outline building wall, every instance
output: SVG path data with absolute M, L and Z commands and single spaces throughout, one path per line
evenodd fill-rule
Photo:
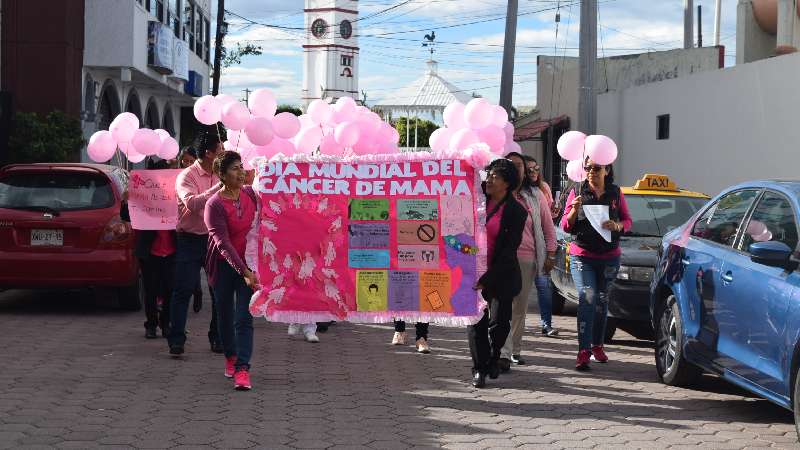
M 14 110 L 46 114 L 55 109 L 63 111 L 75 117 L 79 117 L 81 104 L 81 73 L 84 45 L 84 1 L 22 0 L 5 0 L 2 4 L 2 31 L 1 68 L 2 90 L 11 92 Z
M 796 111 L 800 102 L 800 89 L 796 88 L 800 75 L 800 54 L 792 54 L 725 69 L 628 89 L 602 95 L 598 98 L 599 131 L 615 139 L 620 149 L 620 162 L 617 166 L 618 178 L 623 184 L 631 184 L 645 172 L 659 172 L 673 177 L 680 187 L 715 194 L 726 187 L 743 181 L 762 178 L 799 178 L 797 168 L 797 151 L 800 135 Z M 670 113 L 670 135 L 668 140 L 656 140 L 656 116 Z

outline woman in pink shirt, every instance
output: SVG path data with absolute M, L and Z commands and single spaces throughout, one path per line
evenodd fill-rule
M 608 307 L 607 290 L 608 284 L 615 279 L 619 269 L 621 252 L 619 241 L 622 234 L 630 230 L 632 222 L 624 196 L 619 187 L 614 184 L 613 169 L 609 166 L 598 165 L 586 157 L 584 168 L 587 173 L 587 181 L 580 184 L 578 196 L 574 190 L 569 194 L 565 211 L 561 224 L 563 230 L 575 236 L 569 248 L 571 273 L 579 295 L 579 303 L 577 315 L 579 344 L 579 352 L 576 363 L 576 370 L 588 370 L 591 357 L 601 363 L 607 362 L 608 358 L 604 352 L 603 346 Z M 607 241 L 592 225 L 586 215 L 584 208 L 589 205 L 607 209 L 609 218 L 601 224 L 601 229 L 610 231 L 611 240 Z
M 216 158 L 212 169 L 222 182 L 223 188 L 212 196 L 206 203 L 204 218 L 209 234 L 206 268 L 210 284 L 213 288 L 217 302 L 218 322 L 226 359 L 225 376 L 234 379 L 234 387 L 238 390 L 250 390 L 251 386 L 249 373 L 253 344 L 253 319 L 249 311 L 249 302 L 258 285 L 257 277 L 245 261 L 245 252 L 249 234 L 255 232 L 258 214 L 258 200 L 252 187 L 244 185 L 246 175 L 238 152 L 225 151 Z

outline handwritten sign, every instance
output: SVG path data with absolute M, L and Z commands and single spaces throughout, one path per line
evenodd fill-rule
M 129 195 L 128 204 L 132 227 L 138 230 L 175 230 L 178 219 L 178 210 L 175 189 L 176 179 L 181 170 L 177 169 L 167 170 L 132 170 L 129 182 Z

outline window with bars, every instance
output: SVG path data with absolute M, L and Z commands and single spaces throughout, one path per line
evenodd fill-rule
M 349 55 L 341 55 L 341 65 L 344 66 L 352 66 L 353 62 L 353 57 Z
M 210 40 L 211 42 L 210 35 L 211 37 L 210 28 L 210 23 L 208 19 L 204 19 L 204 26 L 205 44 L 204 59 L 207 64 L 210 60 Z
M 203 50 L 205 38 L 203 34 L 204 29 L 203 26 L 203 21 L 201 11 L 195 4 L 194 24 L 195 26 L 195 45 L 194 50 L 197 56 L 201 58 L 203 57 Z
M 183 38 L 189 45 L 189 49 L 194 49 L 195 45 L 195 39 L 194 16 L 195 11 L 196 7 L 192 1 L 187 1 L 184 7 L 184 23 L 183 30 L 184 28 Z
M 168 0 L 167 19 L 166 23 L 169 27 L 173 29 L 175 36 L 180 39 L 181 37 L 181 22 L 180 18 L 181 6 L 181 0 Z

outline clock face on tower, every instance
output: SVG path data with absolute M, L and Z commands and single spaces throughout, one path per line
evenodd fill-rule
M 327 30 L 328 26 L 324 19 L 317 19 L 313 21 L 311 27 L 311 31 L 314 37 L 319 38 L 323 38 L 327 34 Z
M 345 20 L 343 20 L 340 24 L 340 34 L 343 39 L 349 39 L 352 35 L 352 25 L 349 21 Z

